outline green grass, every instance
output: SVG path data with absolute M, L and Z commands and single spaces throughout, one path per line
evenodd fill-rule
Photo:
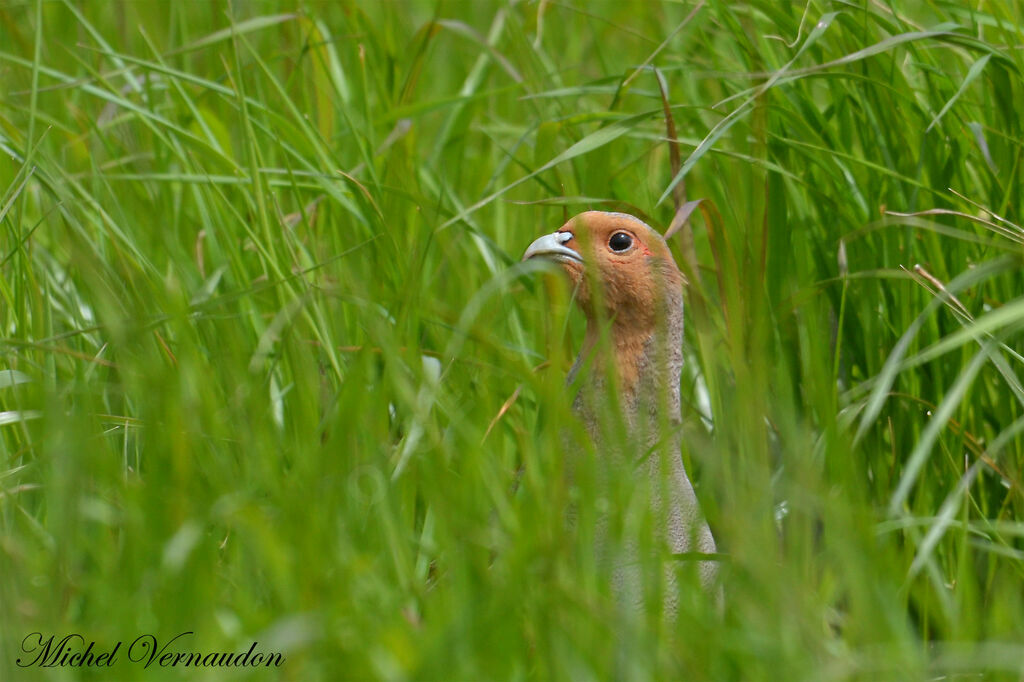
M 87 2 L 4 0 L 0 18 L 0 679 L 652 679 L 735 680 L 1020 679 L 1024 673 L 1024 410 L 1023 365 L 1024 7 L 1018 0 L 963 2 L 509 2 Z M 692 221 L 699 272 L 690 272 L 684 457 L 723 554 L 721 607 L 687 582 L 677 622 L 630 611 L 616 604 L 607 567 L 593 555 L 594 513 L 565 524 L 566 505 L 606 506 L 616 533 L 643 538 L 652 521 L 627 470 L 610 491 L 597 485 L 595 460 L 566 455 L 580 437 L 563 381 L 583 331 L 562 280 L 518 259 L 532 239 L 588 207 L 631 211 L 665 228 L 673 220 L 673 186 L 705 202 Z M 243 652 L 253 640 L 287 657 L 280 670 L 143 669 L 123 661 L 111 671 L 16 667 L 29 633 L 79 633 L 102 648 L 149 633 L 163 642 L 186 630 L 190 649 Z M 681 173 L 673 173 L 659 81 L 664 83 L 680 146 Z M 713 430 L 698 417 L 700 377 L 707 387 Z

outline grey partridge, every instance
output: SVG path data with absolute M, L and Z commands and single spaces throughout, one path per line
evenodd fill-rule
M 634 471 L 649 478 L 654 518 L 665 520 L 664 534 L 656 542 L 664 542 L 671 553 L 716 553 L 715 544 L 681 460 L 678 440 L 673 439 L 664 460 L 669 468 L 667 486 L 662 480 L 662 458 L 652 452 L 660 438 L 659 423 L 680 424 L 680 376 L 683 363 L 683 278 L 663 237 L 639 218 L 623 213 L 588 211 L 573 218 L 555 232 L 537 238 L 526 250 L 522 259 L 541 257 L 557 261 L 575 287 L 575 299 L 587 318 L 583 346 L 567 380 L 572 384 L 578 377 L 581 388 L 572 406 L 600 448 L 602 414 L 606 416 L 609 403 L 618 405 L 629 433 L 637 436 L 633 456 L 641 459 Z M 670 563 L 666 567 L 665 611 L 675 612 L 678 584 Z M 700 574 L 705 589 L 715 580 L 715 562 L 701 561 Z M 616 583 L 637 581 L 634 568 L 616 571 Z M 612 386 L 607 377 L 617 377 L 617 402 L 607 403 Z M 601 344 L 602 323 L 609 332 L 609 343 Z M 635 542 L 625 553 L 635 552 Z M 627 557 L 635 562 L 641 557 Z

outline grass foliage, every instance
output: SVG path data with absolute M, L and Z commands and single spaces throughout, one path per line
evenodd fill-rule
M 187 630 L 200 651 L 243 650 L 254 640 L 287 656 L 281 671 L 147 669 L 145 679 L 501 679 L 876 680 L 967 675 L 1018 681 L 1024 673 L 1024 440 L 1022 218 L 1024 182 L 1024 8 L 1018 0 L 663 2 L 92 2 L 9 0 L 0 4 L 0 573 L 0 678 L 101 679 L 93 671 L 18 669 L 13 664 L 26 634 L 78 632 L 104 646 L 150 632 L 162 641 Z M 690 282 L 683 456 L 722 550 L 722 604 L 687 582 L 675 624 L 659 617 L 656 583 L 644 614 L 622 607 L 610 586 L 611 571 L 593 553 L 595 515 L 606 514 L 619 535 L 644 539 L 652 523 L 625 469 L 610 492 L 597 486 L 593 456 L 566 465 L 581 436 L 563 380 L 583 329 L 560 277 L 519 257 L 528 243 L 585 208 L 627 210 L 665 228 L 680 197 L 705 199 L 693 218 Z M 679 171 L 673 169 L 662 89 L 679 139 Z M 599 510 L 566 524 L 566 506 Z

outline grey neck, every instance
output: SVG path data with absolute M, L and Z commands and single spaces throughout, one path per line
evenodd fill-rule
M 625 381 L 621 397 L 621 408 L 629 424 L 653 431 L 657 425 L 660 408 L 664 403 L 669 423 L 678 423 L 681 418 L 680 376 L 683 364 L 682 342 L 684 321 L 682 291 L 673 291 L 666 302 L 664 319 L 653 325 L 647 336 L 638 336 L 635 331 L 626 332 L 617 328 L 613 320 L 610 352 L 618 359 L 631 352 L 635 357 L 635 368 L 619 365 L 617 369 L 619 378 L 635 376 L 633 382 Z M 583 383 L 574 403 L 574 408 L 583 418 L 592 431 L 600 411 L 597 402 L 606 398 L 606 374 L 601 362 L 592 357 L 597 349 L 600 334 L 597 322 L 588 319 L 587 331 L 583 346 L 567 378 L 568 383 L 573 383 L 581 370 L 588 365 L 589 375 Z M 662 391 L 667 393 L 662 404 Z

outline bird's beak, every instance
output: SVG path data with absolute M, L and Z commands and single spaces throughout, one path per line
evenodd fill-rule
M 562 263 L 571 262 L 583 263 L 583 258 L 577 251 L 564 245 L 573 238 L 573 233 L 566 231 L 559 231 L 542 236 L 529 245 L 523 256 L 523 261 L 539 256 L 547 257 Z

